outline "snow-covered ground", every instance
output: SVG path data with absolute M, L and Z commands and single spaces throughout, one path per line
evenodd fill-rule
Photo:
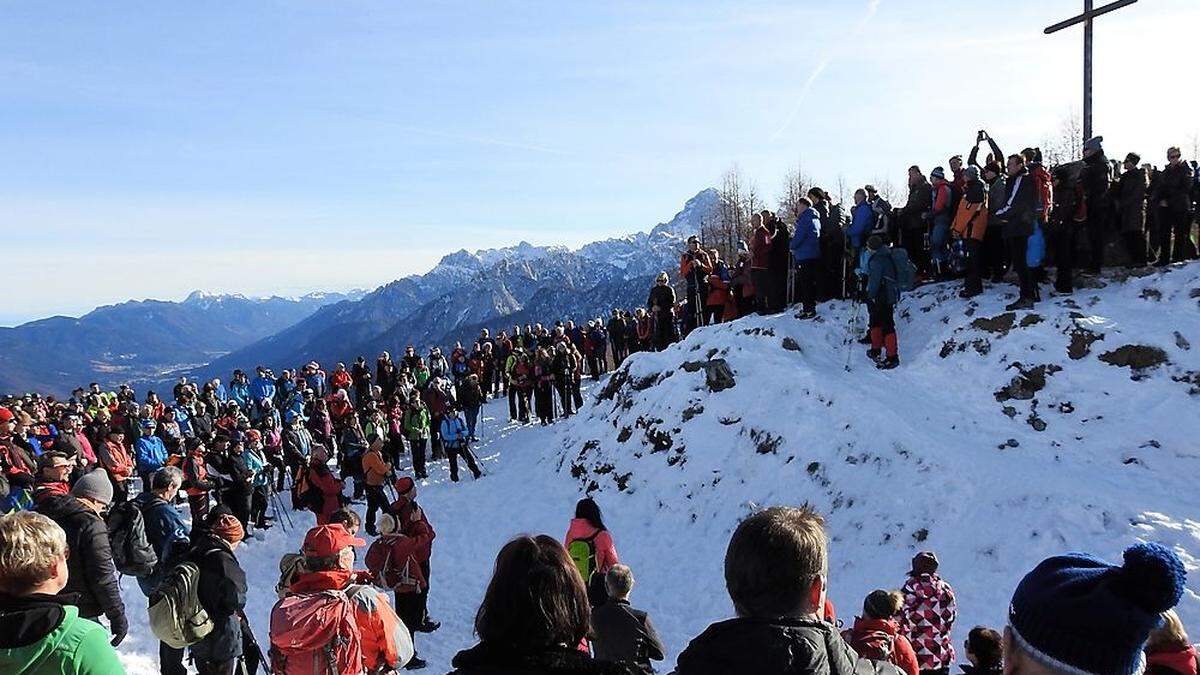
M 934 549 L 959 596 L 956 645 L 974 624 L 1000 626 L 1014 585 L 1039 560 L 1054 553 L 1082 549 L 1118 561 L 1123 548 L 1138 540 L 1162 541 L 1179 552 L 1192 576 L 1179 612 L 1194 631 L 1200 622 L 1200 267 L 1197 263 L 1080 290 L 1071 298 L 1049 298 L 1033 312 L 1004 313 L 1011 287 L 993 287 L 970 303 L 956 298 L 957 285 L 925 287 L 903 300 L 898 317 L 902 366 L 891 373 L 874 370 L 857 344 L 846 345 L 853 308 L 844 302 L 823 306 L 821 319 L 804 323 L 787 314 L 704 328 L 665 353 L 634 355 L 616 374 L 591 390 L 581 415 L 547 428 L 509 426 L 504 402 L 485 409 L 479 452 L 487 476 L 451 485 L 443 467 L 435 464 L 418 497 L 436 527 L 430 609 L 443 628 L 417 640 L 434 673 L 446 673 L 453 653 L 473 643 L 471 624 L 499 546 L 522 531 L 563 536 L 577 497 L 590 488 L 603 508 L 621 557 L 638 577 L 633 602 L 650 611 L 669 648 L 666 672 L 688 640 L 710 622 L 732 615 L 721 576 L 724 551 L 735 523 L 757 505 L 812 503 L 827 515 L 831 539 L 831 595 L 843 619 L 852 619 L 870 589 L 899 587 L 915 551 Z M 252 581 L 248 613 L 263 645 L 280 554 L 296 549 L 311 516 L 293 514 L 296 531 L 275 529 L 237 552 Z M 122 581 L 133 630 L 121 650 L 131 673 L 154 673 L 156 643 L 145 625 L 144 599 L 131 579 Z

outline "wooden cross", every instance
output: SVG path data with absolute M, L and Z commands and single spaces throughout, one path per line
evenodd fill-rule
M 1093 0 L 1084 0 L 1084 10 L 1082 14 L 1050 26 L 1044 30 L 1044 34 L 1051 34 L 1080 23 L 1084 23 L 1084 71 L 1083 136 L 1085 141 L 1092 137 L 1092 51 L 1093 33 L 1092 29 L 1093 19 L 1099 16 L 1136 3 L 1139 0 L 1117 0 L 1109 4 L 1093 9 Z

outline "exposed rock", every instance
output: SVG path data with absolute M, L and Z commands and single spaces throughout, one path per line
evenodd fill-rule
M 1043 322 L 1044 318 L 1040 315 L 1035 313 L 1029 313 L 1024 315 L 1018 325 L 1022 328 L 1030 327 Z
M 1014 326 L 1016 319 L 1016 314 L 1013 312 L 1007 312 L 991 318 L 983 317 L 977 318 L 972 321 L 971 326 L 977 329 L 997 334 L 1002 336 L 1008 333 Z
M 996 400 L 1002 402 L 1010 400 L 1031 400 L 1036 393 L 1045 387 L 1047 375 L 1060 371 L 1062 367 L 1052 364 L 1040 365 L 1027 369 L 1019 363 L 1014 363 L 1008 368 L 1017 368 L 1020 374 L 1013 377 L 1009 384 L 994 393 Z
M 1015 418 L 1018 413 L 1017 408 L 1010 406 L 1004 406 L 1002 409 L 1003 414 L 1010 418 L 1010 419 Z
M 1152 288 L 1147 288 L 1142 290 L 1139 296 L 1142 299 L 1156 301 L 1160 301 L 1162 297 L 1162 293 L 1158 289 Z
M 1178 331 L 1174 331 L 1175 343 L 1178 348 L 1185 351 L 1189 351 L 1191 347 L 1190 342 Z
M 783 349 L 791 351 L 802 351 L 800 346 L 793 338 L 789 336 L 790 337 L 784 337 L 782 341 L 782 345 Z
M 1045 431 L 1047 427 L 1047 423 L 1035 413 L 1031 413 L 1026 420 L 1029 425 L 1035 429 L 1035 431 L 1041 432 Z
M 1124 345 L 1114 350 L 1100 355 L 1099 359 L 1107 364 L 1119 367 L 1128 367 L 1135 371 L 1150 369 L 1167 362 L 1167 355 L 1163 350 L 1157 347 L 1145 345 Z
M 684 422 L 690 421 L 691 419 L 704 412 L 704 406 L 696 404 L 689 407 L 682 412 L 681 417 Z
M 632 429 L 627 426 L 622 428 L 618 434 L 617 438 L 617 442 L 624 443 L 632 437 L 633 433 Z
M 733 387 L 736 383 L 734 376 L 725 359 L 713 359 L 706 361 L 694 361 L 682 363 L 681 368 L 687 372 L 695 372 L 704 369 L 706 377 L 706 383 L 710 391 L 717 392 Z
M 719 419 L 719 423 L 726 426 L 730 426 L 739 423 L 742 419 L 739 417 L 722 417 Z
M 1104 334 L 1093 332 L 1085 328 L 1077 326 L 1069 331 L 1070 341 L 1068 348 L 1068 356 L 1073 360 L 1080 360 L 1090 353 L 1091 345 L 1095 342 L 1104 339 Z
M 939 353 L 940 358 L 946 358 L 955 351 L 956 343 L 952 338 L 944 342 Z
M 783 440 L 781 436 L 777 436 L 770 433 L 753 428 L 750 432 L 750 436 L 756 445 L 756 449 L 759 454 L 772 454 L 776 453 Z

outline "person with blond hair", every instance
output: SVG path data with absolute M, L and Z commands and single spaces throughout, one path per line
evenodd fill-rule
M 109 640 L 107 631 L 99 624 L 79 616 L 79 609 L 59 594 L 66 586 L 68 578 L 66 533 L 53 520 L 39 513 L 24 511 L 0 517 L 0 664 L 0 673 L 58 673 L 74 675 L 119 675 L 125 672 Z
M 1162 624 L 1151 632 L 1146 644 L 1145 650 L 1147 657 L 1147 675 L 1196 675 L 1200 670 L 1200 657 L 1195 646 L 1190 643 L 1189 638 L 1179 617 L 1175 610 L 1172 609 L 1162 613 Z

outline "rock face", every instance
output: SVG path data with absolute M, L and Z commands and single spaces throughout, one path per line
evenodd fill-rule
M 1112 351 L 1100 355 L 1098 359 L 1113 366 L 1128 367 L 1135 371 L 1142 370 L 1155 367 L 1167 362 L 1167 355 L 1165 351 L 1157 347 L 1142 345 L 1124 345 Z

